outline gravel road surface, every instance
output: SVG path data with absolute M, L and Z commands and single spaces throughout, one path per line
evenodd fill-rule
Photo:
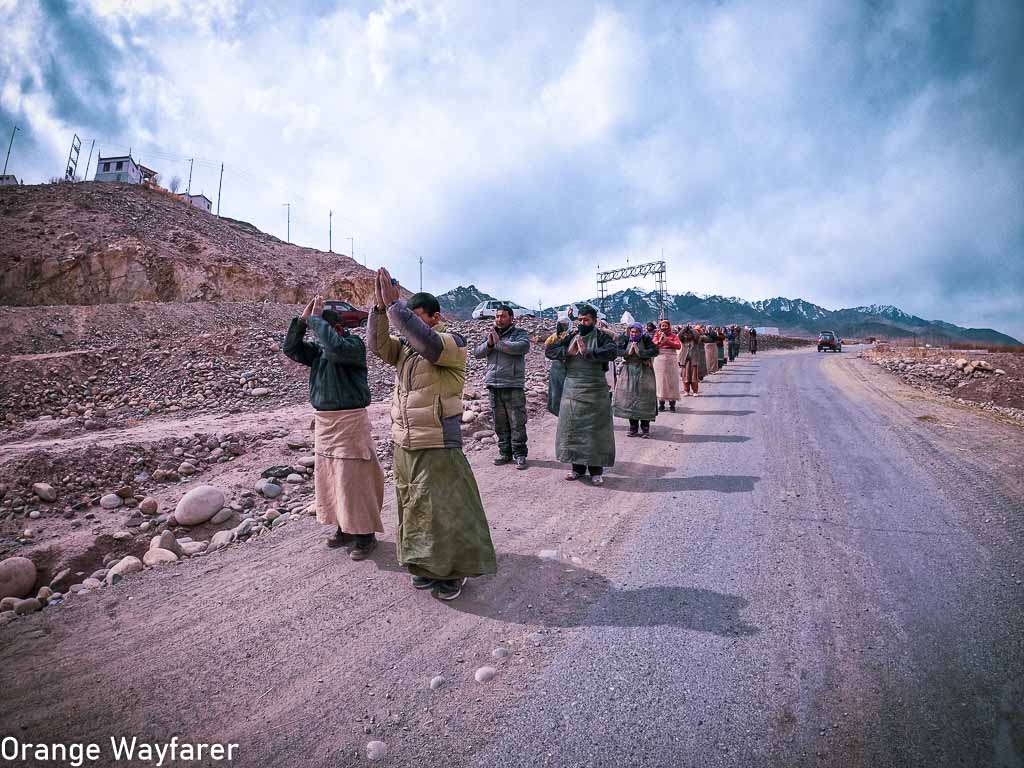
M 385 536 L 372 561 L 357 564 L 322 546 L 324 531 L 307 518 L 243 546 L 156 570 L 0 628 L 0 734 L 34 742 L 102 741 L 120 735 L 159 740 L 238 742 L 235 766 L 331 766 L 367 764 L 366 743 L 385 741 L 387 766 L 1022 766 L 1024 754 L 1024 431 L 906 388 L 850 352 L 832 356 L 800 351 L 741 357 L 655 424 L 652 440 L 629 440 L 618 422 L 619 461 L 602 488 L 566 482 L 553 454 L 554 419 L 531 421 L 531 470 L 492 468 L 487 454 L 472 455 L 499 554 L 499 575 L 474 581 L 458 601 L 445 605 L 412 588 L 394 560 L 394 512 L 388 504 Z M 482 665 L 497 671 L 488 683 L 473 679 Z M 287 413 L 298 429 L 306 414 Z

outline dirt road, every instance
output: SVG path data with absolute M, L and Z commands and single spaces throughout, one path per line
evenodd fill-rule
M 365 743 L 381 739 L 390 748 L 383 766 L 791 766 L 1018 766 L 1024 761 L 1024 471 L 1024 432 L 909 390 L 849 353 L 786 352 L 744 357 L 721 372 L 680 412 L 657 419 L 652 440 L 628 440 L 618 423 L 619 460 L 603 488 L 567 482 L 552 455 L 554 419 L 531 422 L 531 470 L 493 469 L 486 454 L 472 455 L 499 553 L 499 575 L 475 581 L 453 605 L 412 590 L 396 563 L 390 533 L 371 562 L 357 564 L 322 547 L 323 531 L 308 519 L 241 547 L 156 570 L 0 629 L 0 724 L 24 741 L 104 741 L 112 735 L 240 743 L 235 766 L 335 766 L 365 763 Z M 497 668 L 494 680 L 477 684 L 473 671 L 486 664 Z M 428 684 L 438 674 L 446 681 L 435 691 Z

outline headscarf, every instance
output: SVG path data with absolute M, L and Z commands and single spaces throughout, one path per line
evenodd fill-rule
M 639 323 L 633 323 L 628 326 L 627 331 L 627 336 L 629 339 L 631 332 L 636 331 L 638 340 L 644 336 L 644 330 L 643 326 Z

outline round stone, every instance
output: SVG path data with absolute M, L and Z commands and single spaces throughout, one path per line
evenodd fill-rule
M 476 670 L 474 677 L 477 682 L 482 683 L 488 682 L 496 676 L 497 672 L 495 668 L 488 666 L 483 666 Z
M 155 548 L 147 551 L 143 558 L 143 564 L 152 567 L 163 564 L 175 562 L 178 560 L 178 556 L 171 551 L 159 548 Z
M 104 509 L 111 510 L 120 507 L 123 503 L 123 499 L 115 493 L 110 493 L 101 497 L 100 502 L 100 506 Z
M 154 498 L 150 496 L 146 496 L 139 505 L 139 508 L 142 513 L 149 516 L 155 515 L 159 509 L 159 502 Z
M 193 489 L 186 493 L 178 503 L 174 512 L 174 516 L 178 524 L 189 526 L 204 523 L 211 519 L 225 504 L 225 497 L 223 492 L 212 486 L 204 485 Z
M 13 557 L 0 561 L 0 599 L 7 597 L 19 598 L 25 598 L 31 593 L 37 577 L 37 569 L 32 560 L 24 557 Z
M 492 650 L 492 657 L 499 659 L 507 658 L 510 654 L 510 652 L 507 648 L 499 647 Z
M 37 598 L 19 599 L 14 605 L 13 611 L 18 615 L 26 615 L 39 610 L 42 608 L 42 604 Z
M 115 584 L 128 574 L 139 572 L 143 570 L 143 562 L 136 557 L 132 556 L 126 556 L 119 561 L 109 569 L 105 580 L 110 585 Z
M 388 747 L 386 743 L 381 741 L 371 741 L 366 746 L 366 751 L 367 759 L 371 761 L 376 761 L 384 759 L 387 755 L 388 751 Z
M 438 675 L 434 677 L 430 680 L 429 686 L 431 690 L 436 690 L 441 688 L 446 682 L 443 676 Z
M 41 500 L 48 503 L 56 501 L 57 497 L 56 490 L 50 485 L 46 483 L 36 483 L 32 485 L 32 492 Z

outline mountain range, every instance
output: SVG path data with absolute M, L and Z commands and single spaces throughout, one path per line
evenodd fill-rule
M 992 329 L 982 328 L 966 328 L 942 321 L 930 321 L 910 314 L 892 305 L 870 305 L 834 310 L 830 310 L 802 299 L 774 298 L 757 301 L 714 295 L 706 296 L 685 293 L 666 295 L 665 315 L 674 323 L 694 322 L 777 327 L 783 335 L 812 336 L 823 330 L 833 330 L 841 336 L 861 338 L 871 336 L 888 339 L 916 337 L 922 343 L 970 342 L 982 344 L 1021 345 L 1017 339 Z M 630 288 L 606 295 L 604 310 L 610 320 L 618 321 L 627 310 L 638 322 L 656 320 L 659 315 L 658 292 Z M 496 298 L 473 286 L 456 288 L 438 297 L 444 311 L 457 317 L 466 318 L 479 302 Z M 560 306 L 544 309 L 544 314 L 552 317 Z M 585 301 L 597 307 L 600 299 L 590 298 Z

